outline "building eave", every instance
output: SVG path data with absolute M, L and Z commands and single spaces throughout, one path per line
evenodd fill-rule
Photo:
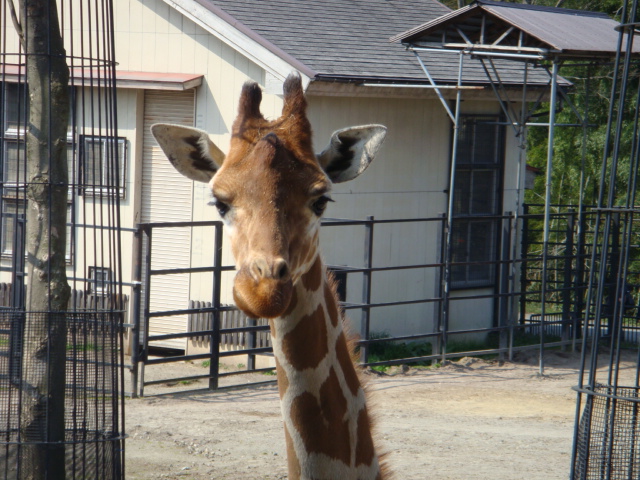
M 273 76 L 282 81 L 294 70 L 301 73 L 304 88 L 316 74 L 311 68 L 285 52 L 228 14 L 208 0 L 162 0 L 168 5 L 230 47 L 239 52 Z
M 198 87 L 202 84 L 204 75 L 197 74 L 127 71 L 115 70 L 115 88 L 182 91 Z M 70 68 L 70 85 L 76 87 L 105 87 L 107 83 L 111 84 L 112 72 L 102 69 Z M 0 81 L 17 83 L 25 81 L 25 67 L 18 65 L 9 64 L 0 66 Z

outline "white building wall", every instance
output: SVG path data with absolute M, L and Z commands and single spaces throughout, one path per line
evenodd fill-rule
M 116 22 L 116 55 L 119 70 L 129 71 L 169 72 L 203 74 L 205 79 L 196 92 L 195 126 L 210 133 L 211 138 L 224 152 L 228 149 L 231 127 L 236 115 L 238 98 L 243 84 L 251 79 L 265 86 L 265 71 L 258 66 L 160 0 L 115 0 Z M 193 266 L 212 265 L 214 251 L 213 228 L 199 228 L 194 230 L 191 247 Z M 207 184 L 194 183 L 192 220 L 196 221 L 219 220 L 216 210 L 207 204 L 211 198 Z M 201 273 L 192 275 L 190 300 L 211 301 L 213 285 L 211 273 Z M 264 93 L 261 112 L 268 118 L 274 118 L 280 115 L 282 101 L 279 96 Z M 223 303 L 233 303 L 230 286 L 233 276 L 231 272 L 224 275 Z M 234 264 L 229 249 L 225 244 L 224 262 L 227 266 Z
M 335 186 L 333 198 L 337 202 L 329 206 L 326 216 L 357 219 L 372 215 L 377 219 L 417 218 L 434 217 L 446 211 L 451 141 L 451 122 L 437 99 L 309 96 L 309 116 L 314 129 L 316 150 L 321 151 L 334 130 L 350 125 L 381 123 L 388 127 L 387 139 L 374 163 L 363 176 L 352 182 Z M 204 74 L 203 84 L 197 89 L 195 110 L 196 126 L 207 131 L 224 152 L 228 149 L 231 125 L 236 115 L 238 97 L 244 81 L 253 80 L 265 85 L 266 75 L 264 70 L 160 0 L 114 0 L 117 69 L 126 71 L 167 72 Z M 374 246 L 376 266 L 437 263 L 440 259 L 440 222 L 433 221 L 419 224 L 378 225 L 375 229 Z M 142 91 L 119 89 L 118 94 L 119 130 L 129 141 L 126 181 L 126 196 L 122 204 L 122 226 L 131 227 L 139 220 L 140 199 Z M 372 296 L 378 302 L 432 298 L 438 295 L 439 281 L 436 268 L 374 274 Z M 433 314 L 437 304 L 428 303 L 398 308 L 374 309 L 370 330 L 398 335 L 433 331 Z M 321 241 L 327 263 L 335 265 L 362 265 L 364 234 L 362 226 L 338 229 L 324 228 Z M 491 326 L 493 319 L 492 303 L 484 302 L 481 308 L 469 302 L 453 302 L 451 325 Z M 518 148 L 511 130 L 507 130 L 504 211 L 514 211 L 517 191 L 515 182 Z M 213 228 L 194 230 L 191 245 L 179 248 L 191 248 L 192 266 L 211 265 L 213 256 Z M 193 184 L 193 220 L 218 220 L 215 209 L 206 205 L 211 196 L 205 184 Z M 212 274 L 196 274 L 191 281 L 191 300 L 211 300 Z M 278 95 L 264 93 L 262 111 L 266 117 L 275 118 L 280 114 L 283 99 Z M 474 101 L 463 102 L 465 113 L 486 113 L 499 111 L 494 101 Z M 123 234 L 123 277 L 126 283 L 131 277 L 131 233 Z M 348 301 L 361 301 L 362 275 L 354 275 L 348 279 Z M 232 303 L 230 288 L 233 272 L 224 274 L 223 303 Z M 233 264 L 229 249 L 224 249 L 224 264 Z M 358 326 L 359 311 L 355 310 L 350 314 Z

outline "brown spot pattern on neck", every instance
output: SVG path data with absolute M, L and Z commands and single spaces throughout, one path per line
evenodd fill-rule
M 296 326 L 288 333 L 284 337 L 282 341 L 282 349 L 284 354 L 291 365 L 296 370 L 301 370 L 317 367 L 320 363 L 328 354 L 328 334 L 322 305 L 318 305 L 317 309 L 312 313 L 301 318 Z
M 360 388 L 360 383 L 348 349 L 345 334 L 341 333 L 338 338 L 336 344 L 336 352 L 338 363 L 339 363 L 350 391 L 355 396 L 357 395 Z
M 301 438 L 307 453 L 323 454 L 332 459 L 341 461 L 350 466 L 351 454 L 349 428 L 348 422 L 343 415 L 335 414 L 341 411 L 346 412 L 346 400 L 342 404 L 342 400 L 337 401 L 329 396 L 336 394 L 336 388 L 339 392 L 339 383 L 334 370 L 321 388 L 320 401 L 312 394 L 308 392 L 304 392 L 293 400 L 291 410 L 291 418 Z
M 318 254 L 315 261 L 309 270 L 309 271 L 302 275 L 301 279 L 304 286 L 308 291 L 316 291 L 319 289 L 323 279 L 323 273 L 322 262 Z
M 357 432 L 356 459 L 356 466 L 363 465 L 370 466 L 374 458 L 374 454 L 375 454 L 373 441 L 371 435 L 371 427 L 366 406 L 360 412 L 358 417 Z
M 327 282 L 324 290 L 325 300 L 325 304 L 327 309 L 327 313 L 330 319 L 332 326 L 337 327 L 338 323 L 339 316 L 336 296 L 331 288 Z
M 277 382 L 280 398 L 282 399 L 286 393 L 289 386 L 289 381 L 286 373 L 278 361 L 277 357 L 275 357 L 276 370 L 277 376 Z

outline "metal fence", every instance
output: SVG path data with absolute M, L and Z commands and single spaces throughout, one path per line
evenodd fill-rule
M 331 229 L 331 238 L 339 242 L 342 237 L 357 238 L 362 248 L 362 263 L 358 265 L 329 265 L 341 284 L 349 286 L 350 296 L 341 303 L 351 322 L 359 326 L 361 363 L 370 367 L 426 362 L 431 363 L 471 355 L 498 355 L 509 359 L 519 350 L 557 347 L 573 348 L 582 335 L 583 258 L 590 253 L 588 225 L 590 214 L 567 208 L 556 214 L 558 252 L 549 257 L 549 264 L 544 268 L 534 237 L 540 217 L 539 212 L 494 217 L 501 233 L 497 258 L 483 262 L 446 262 L 442 253 L 432 262 L 397 265 L 383 263 L 376 249 L 376 234 L 385 235 L 384 228 L 421 226 L 438 232 L 440 245 L 444 244 L 445 217 L 410 219 L 377 220 L 371 217 L 363 221 L 327 219 L 323 223 L 322 229 Z M 246 318 L 232 306 L 222 304 L 223 273 L 234 271 L 233 265 L 224 265 L 222 259 L 223 235 L 221 222 L 206 222 L 139 224 L 135 238 L 140 260 L 135 266 L 134 292 L 132 300 L 133 340 L 132 361 L 132 391 L 134 395 L 144 395 L 144 387 L 152 384 L 207 379 L 209 389 L 221 388 L 219 378 L 238 374 L 270 371 L 270 367 L 256 368 L 256 357 L 271 355 L 267 321 L 256 321 Z M 212 244 L 213 260 L 210 266 L 155 270 L 150 267 L 153 254 L 153 232 L 159 229 L 185 228 L 213 228 Z M 145 288 L 155 276 L 194 273 L 211 275 L 213 288 L 211 301 L 192 301 L 187 308 L 168 311 L 149 311 L 150 290 Z M 380 289 L 374 288 L 376 281 L 387 275 L 406 276 L 412 271 L 422 271 L 425 277 L 435 279 L 433 294 L 404 299 L 386 299 Z M 410 314 L 407 309 L 417 305 L 428 306 L 433 313 L 425 315 L 425 329 L 408 335 L 380 335 L 379 328 L 372 329 L 372 317 L 382 310 L 387 317 L 398 318 Z M 477 264 L 490 265 L 494 275 L 491 289 L 449 289 L 444 280 L 444 269 Z M 185 361 L 210 362 L 205 373 L 183 377 L 145 380 L 145 370 L 157 365 Z M 482 300 L 491 307 L 492 317 L 488 324 L 473 327 L 455 314 L 457 304 Z M 151 357 L 150 352 L 156 343 L 181 337 L 197 343 L 207 351 Z M 190 327 L 183 332 L 167 334 L 154 334 L 150 327 L 154 319 L 188 314 Z M 420 351 L 410 349 L 394 358 L 380 358 L 377 353 L 386 346 L 417 343 L 428 346 Z M 231 372 L 221 371 L 219 363 L 224 357 L 246 355 L 243 370 Z M 546 300 L 550 306 L 543 319 L 536 309 L 541 301 L 540 275 L 547 275 L 555 279 L 547 284 Z M 629 341 L 637 341 L 636 306 L 630 308 L 628 335 Z M 514 246 L 522 249 L 513 259 Z

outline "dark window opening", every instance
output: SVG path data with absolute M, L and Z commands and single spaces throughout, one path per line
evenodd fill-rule
M 462 117 L 458 138 L 454 188 L 452 233 L 451 240 L 451 280 L 453 288 L 471 288 L 492 286 L 495 280 L 495 264 L 497 249 L 499 219 L 490 217 L 500 215 L 502 191 L 501 187 L 504 149 L 504 127 L 497 124 L 499 117 L 493 116 L 468 115 Z

